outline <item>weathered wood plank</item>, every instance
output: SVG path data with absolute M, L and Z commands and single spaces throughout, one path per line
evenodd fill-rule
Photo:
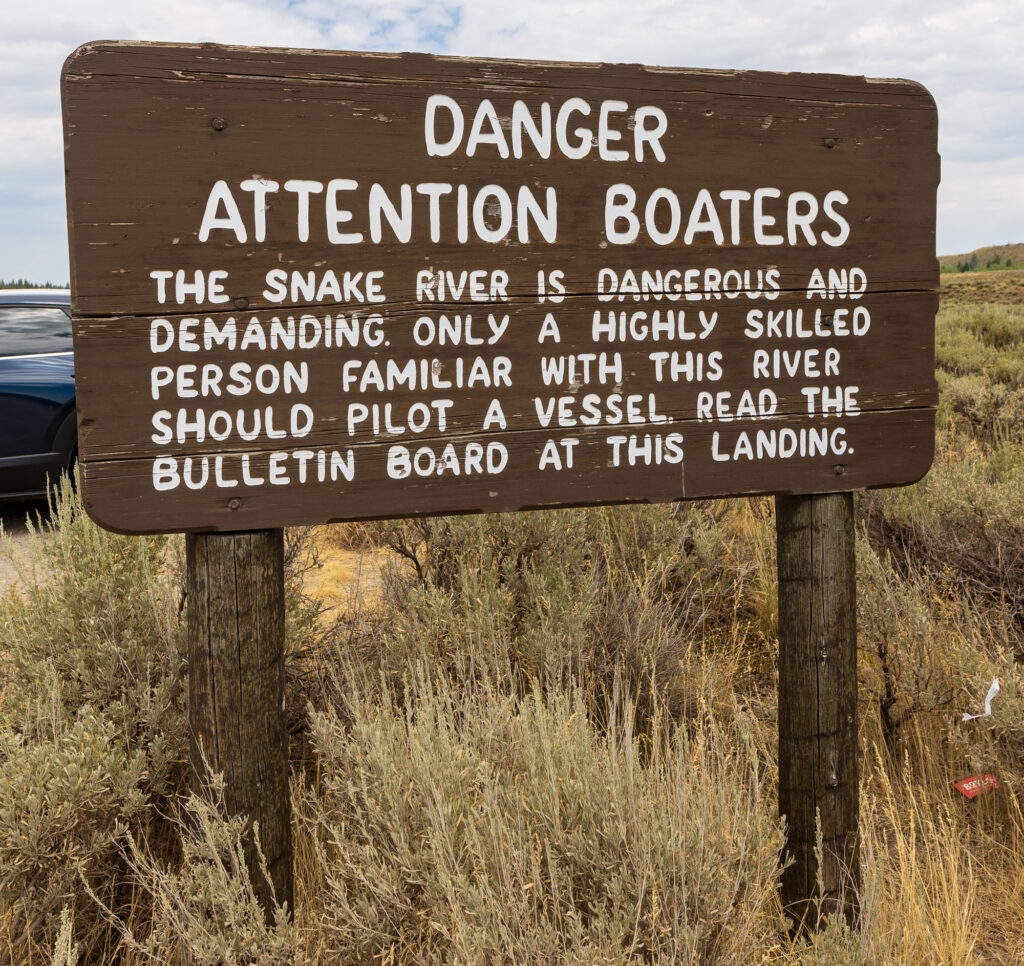
M 409 180 L 480 186 L 528 184 L 558 187 L 561 227 L 555 244 L 523 245 L 514 237 L 490 251 L 456 241 L 451 205 L 445 206 L 441 237 L 433 242 L 425 216 L 415 219 L 411 243 L 397 246 L 390 235 L 374 246 L 324 246 L 324 204 L 310 205 L 310 241 L 299 243 L 283 190 L 271 208 L 265 245 L 276 267 L 302 267 L 332 254 L 356 268 L 390 266 L 396 274 L 453 261 L 482 269 L 522 268 L 522 286 L 543 262 L 566 269 L 568 291 L 588 291 L 589 269 L 599 254 L 613 268 L 626 258 L 681 250 L 697 264 L 712 263 L 728 248 L 733 268 L 755 267 L 767 251 L 748 236 L 737 245 L 696 244 L 660 246 L 643 237 L 634 245 L 594 251 L 602 236 L 604 187 L 619 181 L 649 190 L 664 184 L 690 200 L 713 172 L 722 187 L 748 189 L 761 185 L 815 191 L 840 186 L 851 198 L 853 232 L 842 253 L 849 263 L 870 266 L 872 287 L 935 288 L 934 199 L 938 176 L 934 107 L 927 92 L 912 83 L 807 75 L 666 70 L 655 72 L 636 66 L 509 65 L 419 56 L 307 55 L 293 52 L 285 63 L 237 51 L 225 68 L 207 71 L 212 51 L 145 46 L 84 49 L 65 82 L 65 112 L 88 118 L 67 127 L 68 144 L 82 164 L 98 168 L 96 178 L 86 169 L 68 189 L 76 213 L 75 246 L 84 258 L 74 285 L 76 315 L 122 312 L 128 295 L 140 314 L 159 312 L 147 274 L 164 259 L 185 270 L 210 267 L 210 250 L 196 239 L 209 188 L 216 177 L 329 180 L 340 176 L 360 183 L 351 231 L 367 231 L 364 193 L 372 182 L 392 188 Z M 664 140 L 665 164 L 627 160 L 596 167 L 596 159 L 540 158 L 530 152 L 520 162 L 478 149 L 474 156 L 427 157 L 422 147 L 423 103 L 435 84 L 472 110 L 486 96 L 507 124 L 514 101 L 526 98 L 531 106 L 619 94 L 641 104 L 649 97 L 671 117 Z M 230 294 L 261 308 L 262 272 L 233 260 Z M 803 287 L 807 252 L 772 246 L 786 288 Z M 122 143 L 134 161 L 119 179 L 106 178 L 107 162 L 114 143 Z M 97 123 L 92 105 L 100 98 L 124 103 Z M 161 223 L 169 229 L 163 236 L 143 237 L 147 251 L 138 252 L 139 229 Z M 161 72 L 133 66 L 156 56 L 167 64 Z M 303 73 L 322 68 L 315 81 Z M 324 69 L 336 59 L 337 74 Z
M 222 457 L 221 475 L 231 486 L 215 486 L 217 455 L 195 456 L 189 471 L 197 482 L 205 471 L 208 484 L 193 491 L 184 481 L 184 461 L 177 463 L 178 482 L 174 489 L 151 496 L 144 485 L 152 478 L 151 461 L 124 459 L 94 462 L 84 465 L 86 508 L 102 525 L 131 532 L 155 532 L 162 528 L 192 530 L 260 527 L 272 519 L 291 526 L 329 512 L 329 521 L 468 512 L 492 512 L 558 506 L 667 501 L 721 495 L 789 492 L 799 486 L 826 493 L 922 476 L 932 461 L 932 409 L 909 409 L 862 414 L 848 434 L 855 452 L 782 460 L 714 460 L 713 433 L 721 432 L 722 453 L 730 452 L 743 431 L 755 447 L 758 432 L 791 433 L 786 438 L 799 444 L 807 425 L 798 418 L 735 422 L 724 427 L 688 423 L 681 427 L 687 453 L 705 453 L 700 459 L 686 455 L 681 463 L 668 463 L 663 439 L 661 464 L 629 466 L 628 444 L 619 444 L 620 464 L 612 467 L 608 430 L 587 428 L 525 431 L 506 436 L 503 443 L 508 456 L 502 473 L 472 473 L 436 472 L 398 479 L 388 475 L 389 443 L 374 443 L 360 448 L 356 478 L 350 483 L 340 475 L 332 480 L 328 458 L 326 478 L 317 480 L 317 459 L 305 456 L 307 483 L 298 483 L 299 461 L 281 450 L 279 470 L 290 478 L 287 485 L 270 483 L 268 451 L 248 453 L 251 478 L 262 481 L 253 487 L 244 484 L 243 454 Z M 561 450 L 565 439 L 576 439 L 573 467 L 559 470 L 560 487 L 553 489 L 549 469 L 538 470 L 544 445 L 552 439 Z M 453 439 L 461 468 L 469 444 L 487 445 L 488 437 L 477 434 Z M 642 426 L 621 428 L 623 437 L 635 436 L 637 446 L 660 434 Z M 108 503 L 89 504 L 93 494 L 116 495 L 116 517 L 106 518 Z M 439 459 L 444 449 L 435 443 L 431 449 Z M 892 440 L 904 441 L 894 451 Z
M 283 533 L 280 529 L 228 534 L 189 534 L 186 541 L 188 605 L 190 759 L 194 792 L 209 795 L 210 773 L 224 774 L 224 807 L 229 815 L 243 815 L 258 825 L 260 845 L 267 864 L 270 881 L 260 871 L 251 830 L 245 841 L 245 857 L 257 895 L 269 913 L 273 898 L 293 909 L 293 884 L 288 745 L 284 714 L 284 664 Z
M 823 899 L 825 912 L 841 907 L 851 919 L 855 918 L 860 891 L 856 639 L 856 565 L 852 493 L 805 496 L 780 496 L 776 499 L 779 593 L 779 810 L 787 825 L 787 852 L 794 860 L 782 875 L 782 897 L 788 915 L 797 923 L 813 913 L 815 897 Z M 821 868 L 815 855 L 817 824 L 820 816 L 822 853 Z M 824 893 L 819 895 L 819 875 Z

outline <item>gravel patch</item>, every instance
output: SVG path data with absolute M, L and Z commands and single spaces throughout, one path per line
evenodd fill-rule
M 0 521 L 5 535 L 11 538 L 14 554 L 27 552 L 29 543 L 29 535 L 26 520 L 30 514 L 34 522 L 39 514 L 46 520 L 47 506 L 45 500 L 26 502 L 0 503 Z M 4 545 L 0 545 L 0 595 L 6 593 L 9 589 L 17 584 L 17 573 Z

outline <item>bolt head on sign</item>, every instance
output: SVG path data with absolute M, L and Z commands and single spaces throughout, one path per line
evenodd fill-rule
M 932 462 L 936 397 L 932 358 L 938 282 L 934 235 L 938 166 L 935 101 L 915 82 L 840 76 L 445 58 L 435 56 L 104 42 L 84 45 L 67 60 L 62 79 L 82 482 L 87 511 L 102 526 L 126 532 L 241 530 L 335 520 L 769 493 L 816 493 L 914 482 Z

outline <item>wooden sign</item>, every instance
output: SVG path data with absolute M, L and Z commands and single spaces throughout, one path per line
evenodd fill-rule
M 938 282 L 934 230 L 938 167 L 935 102 L 914 82 L 843 77 L 198 46 L 98 43 L 81 47 L 64 66 L 63 89 L 80 448 L 85 504 L 95 521 L 122 532 L 241 530 L 320 521 L 778 492 L 817 493 L 913 482 L 931 465 L 934 424 L 933 328 Z

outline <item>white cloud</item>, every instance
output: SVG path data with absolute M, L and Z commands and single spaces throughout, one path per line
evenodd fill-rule
M 1024 239 L 1024 124 L 1024 61 L 1019 50 L 1021 31 L 1014 5 L 1003 0 L 897 0 L 890 2 L 801 0 L 769 5 L 757 0 L 723 0 L 701 4 L 652 0 L 467 0 L 463 2 L 280 0 L 178 0 L 173 4 L 124 0 L 51 0 L 45 4 L 11 4 L 6 8 L 0 55 L 0 275 L 67 276 L 58 80 L 63 59 L 81 42 L 104 38 L 344 49 L 414 49 L 471 56 L 652 63 L 673 66 L 813 71 L 909 77 L 924 83 L 936 97 L 940 114 L 940 148 L 944 161 L 937 242 L 941 251 L 962 251 L 982 243 Z
M 939 191 L 938 223 L 939 227 L 938 246 L 941 252 L 951 254 L 963 253 L 985 245 L 1020 242 L 1024 236 L 1024 177 L 1024 155 L 995 160 L 946 161 L 943 167 L 943 182 Z M 978 217 L 979 212 L 986 213 L 983 220 Z

